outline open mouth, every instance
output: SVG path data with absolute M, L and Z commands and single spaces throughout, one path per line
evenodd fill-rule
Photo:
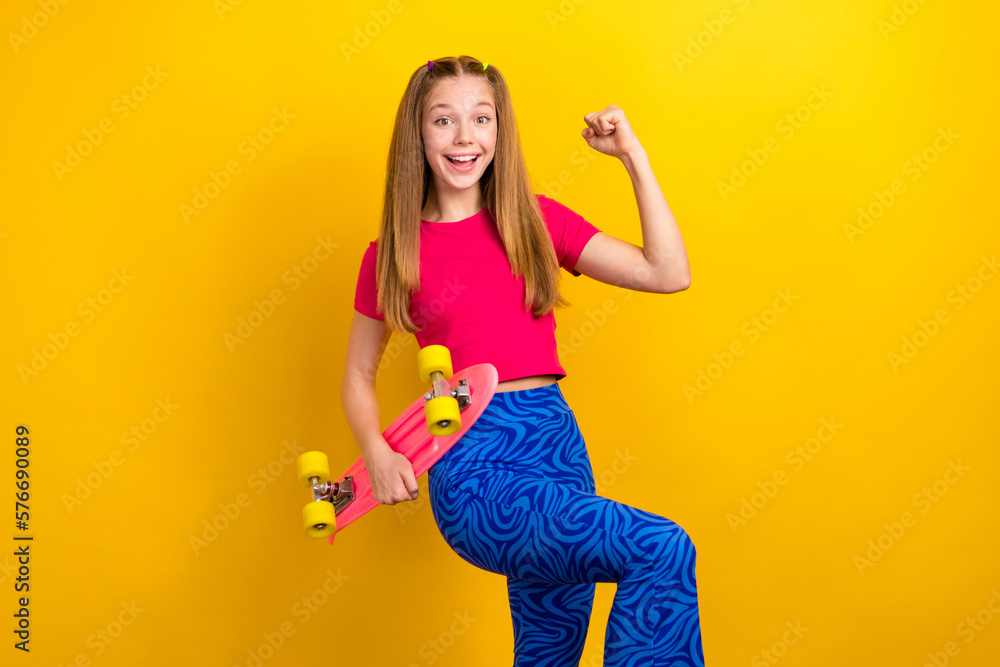
M 446 155 L 444 156 L 454 165 L 456 169 L 463 170 L 471 169 L 474 164 L 479 160 L 478 154 L 471 159 L 465 158 L 457 160 Z

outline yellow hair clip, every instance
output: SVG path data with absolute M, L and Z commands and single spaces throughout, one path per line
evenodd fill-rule
M 486 71 L 488 64 L 489 63 L 484 62 L 483 65 L 483 71 Z

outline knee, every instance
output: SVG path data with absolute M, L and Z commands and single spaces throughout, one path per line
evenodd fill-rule
M 694 558 L 696 554 L 696 548 L 690 534 L 682 528 L 678 527 L 680 532 L 684 550 L 690 553 L 691 557 Z
M 671 522 L 671 525 L 664 527 L 659 531 L 657 543 L 660 558 L 675 560 L 689 560 L 693 561 L 696 555 L 696 549 L 693 541 L 688 532 L 678 525 Z

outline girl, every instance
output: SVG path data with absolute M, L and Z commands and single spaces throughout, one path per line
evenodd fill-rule
M 554 306 L 568 304 L 558 292 L 559 269 L 643 292 L 673 293 L 690 286 L 688 259 L 681 234 L 655 179 L 648 158 L 622 112 L 614 105 L 586 116 L 582 136 L 594 150 L 621 159 L 632 180 L 642 225 L 643 248 L 603 233 L 577 213 L 550 198 L 532 193 L 506 83 L 497 68 L 463 55 L 433 60 L 413 73 L 398 109 L 389 153 L 380 235 L 363 254 L 341 392 L 346 417 L 362 452 L 376 501 L 389 505 L 417 498 L 418 486 L 409 460 L 392 451 L 381 435 L 374 376 L 392 330 L 414 333 L 420 346 L 443 344 L 450 349 L 455 370 L 486 361 L 497 367 L 500 383 L 484 414 L 428 473 L 432 511 L 442 536 L 456 553 L 472 564 L 507 577 L 514 638 L 515 667 L 579 665 L 586 638 L 596 582 L 618 582 L 607 627 L 604 666 L 704 665 L 695 579 L 695 550 L 686 532 L 671 520 L 597 495 L 590 460 L 577 423 L 556 382 L 566 376 L 556 352 Z

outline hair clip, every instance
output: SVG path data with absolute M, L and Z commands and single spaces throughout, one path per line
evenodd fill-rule
M 488 64 L 489 63 L 484 62 L 483 65 L 483 71 L 486 71 Z
M 432 70 L 434 65 L 433 61 L 428 61 L 428 71 L 430 71 Z

